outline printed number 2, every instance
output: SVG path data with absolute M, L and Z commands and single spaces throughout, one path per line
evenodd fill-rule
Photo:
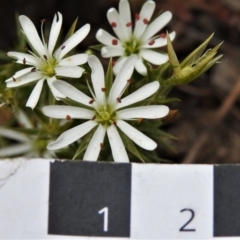
M 185 228 L 193 219 L 195 215 L 194 211 L 191 209 L 183 209 L 179 212 L 189 211 L 191 213 L 191 217 L 190 218 L 179 230 L 180 231 L 186 231 L 191 232 L 189 231 L 193 232 L 191 231 L 196 231 L 196 229 L 187 229 Z
M 108 207 L 105 207 L 97 212 L 100 214 L 104 213 L 103 214 L 103 221 L 104 219 L 103 224 L 103 231 L 106 232 L 108 231 Z

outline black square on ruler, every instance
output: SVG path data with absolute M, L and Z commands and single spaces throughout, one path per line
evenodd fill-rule
M 61 162 L 56 161 L 51 163 L 50 172 L 49 214 L 48 231 L 49 234 L 86 236 L 103 236 L 126 237 L 130 237 L 130 220 L 131 188 L 131 164 L 127 164 L 87 162 L 73 162 L 69 161 Z
M 220 165 L 214 167 L 214 236 L 218 237 L 225 236 L 240 236 L 240 165 Z

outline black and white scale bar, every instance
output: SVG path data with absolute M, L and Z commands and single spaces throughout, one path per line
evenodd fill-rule
M 38 159 L 33 160 L 15 159 L 0 161 L 0 239 L 120 239 L 213 239 L 217 238 L 226 239 L 240 239 L 240 165 L 191 165 L 119 164 L 61 161 Z

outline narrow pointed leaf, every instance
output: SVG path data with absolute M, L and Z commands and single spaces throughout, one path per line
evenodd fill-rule
M 106 46 L 102 44 L 98 44 L 96 45 L 90 46 L 89 48 L 94 50 L 101 51 L 102 47 Z
M 120 130 L 118 131 L 120 135 L 124 145 L 129 152 L 130 152 L 134 155 L 140 160 L 144 163 L 145 163 L 144 159 L 143 158 L 132 141 L 129 137 Z
M 78 16 L 75 21 L 74 21 L 67 34 L 64 40 L 65 41 L 74 34 L 78 19 Z
M 112 62 L 112 58 L 110 58 L 110 59 L 106 75 L 105 83 L 106 91 L 106 96 L 110 95 L 109 94 L 109 92 L 111 88 L 113 81 L 113 73 Z

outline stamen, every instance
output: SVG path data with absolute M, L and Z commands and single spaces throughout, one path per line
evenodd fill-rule
M 129 83 L 132 83 L 132 81 L 133 80 L 129 79 L 128 78 L 127 83 L 131 84 Z
M 155 40 L 151 40 L 148 44 L 151 46 L 152 45 L 155 43 Z
M 118 40 L 117 39 L 113 39 L 112 41 L 112 45 L 117 45 L 118 44 Z
M 96 115 L 94 115 L 91 120 L 95 120 L 96 119 Z
M 71 117 L 69 115 L 66 115 L 66 120 L 69 120 L 67 121 L 71 120 Z
M 132 24 L 133 23 L 129 22 L 125 25 L 128 27 L 132 26 Z
M 162 38 L 166 38 L 166 33 L 163 33 L 159 34 L 159 37 Z
M 101 88 L 102 92 L 106 92 L 107 90 L 107 88 Z
M 92 99 L 88 102 L 91 104 L 96 100 Z
M 103 143 L 100 143 L 100 147 L 102 150 L 104 146 Z
M 116 62 L 117 61 L 112 61 L 112 66 L 115 66 Z
M 23 64 L 26 64 L 26 59 L 24 58 L 23 60 Z
M 139 20 L 140 19 L 140 15 L 139 14 L 135 14 L 135 20 Z
M 12 77 L 14 82 L 16 82 L 16 79 L 13 77 Z
M 111 26 L 115 28 L 116 26 L 117 28 L 117 26 L 116 22 L 112 22 L 111 25 Z
M 137 122 L 138 120 L 138 123 L 141 123 L 143 119 L 144 118 L 138 118 Z
M 149 20 L 145 18 L 143 20 L 144 24 L 148 24 L 149 22 Z
M 24 48 L 25 51 L 29 51 L 29 49 L 26 45 Z
M 46 59 L 44 60 L 47 60 L 47 56 L 45 55 L 42 56 Z
M 44 23 L 46 20 L 47 19 L 43 19 L 42 18 L 41 23 Z
M 121 98 L 117 97 L 119 98 L 116 99 L 118 103 L 121 103 Z
M 35 72 L 36 70 L 36 68 L 32 68 L 31 71 L 31 72 Z
M 61 49 L 62 50 L 66 47 L 64 46 L 62 46 Z
M 114 120 L 113 124 L 116 126 L 117 126 L 116 122 Z

